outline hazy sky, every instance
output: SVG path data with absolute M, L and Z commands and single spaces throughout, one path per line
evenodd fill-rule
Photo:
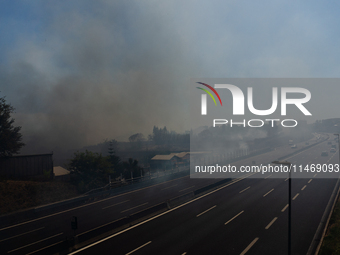
M 106 138 L 124 140 L 134 133 L 141 132 L 146 136 L 152 132 L 152 126 L 166 126 L 170 130 L 182 132 L 187 128 L 185 123 L 188 118 L 188 95 L 190 91 L 190 78 L 204 77 L 209 78 L 266 78 L 294 78 L 339 77 L 340 38 L 339 15 L 340 4 L 336 1 L 240 1 L 85 1 L 45 1 L 1 1 L 0 9 L 0 97 L 4 96 L 16 109 L 16 124 L 22 126 L 22 133 L 27 144 L 43 145 L 51 150 L 55 147 L 76 148 L 101 142 Z M 338 117 L 340 86 L 335 85 L 326 91 L 322 86 L 313 88 L 312 99 L 315 119 Z

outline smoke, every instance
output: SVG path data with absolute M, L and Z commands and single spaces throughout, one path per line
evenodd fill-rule
M 183 75 L 196 68 L 192 64 L 190 49 L 171 27 L 167 19 L 153 11 L 147 12 L 137 4 L 132 6 L 121 0 L 113 4 L 103 1 L 98 3 L 87 2 L 87 10 L 82 10 L 76 5 L 69 9 L 63 4 L 45 5 L 48 12 L 45 17 L 46 21 L 38 38 L 24 36 L 12 52 L 8 52 L 9 65 L 0 69 L 1 96 L 7 95 L 7 100 L 16 108 L 15 124 L 22 126 L 24 141 L 31 152 L 45 150 L 51 151 L 55 148 L 77 148 L 91 144 L 96 144 L 107 138 L 111 139 L 126 140 L 131 135 L 138 132 L 148 134 L 152 132 L 153 125 L 166 126 L 171 130 L 184 131 L 182 120 L 186 118 L 185 103 L 185 91 L 180 91 L 186 81 Z

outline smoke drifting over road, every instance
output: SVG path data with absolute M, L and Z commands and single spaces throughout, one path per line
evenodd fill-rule
M 7 95 L 7 99 L 16 109 L 16 125 L 21 125 L 26 144 L 33 151 L 37 148 L 50 151 L 56 147 L 65 148 L 74 148 L 103 141 L 105 138 L 123 140 L 134 133 L 141 132 L 147 135 L 152 132 L 153 125 L 165 125 L 170 129 L 184 132 L 183 121 L 186 112 L 183 108 L 185 100 L 185 93 L 182 74 L 192 71 L 193 65 L 187 65 L 190 58 L 190 51 L 172 29 L 166 17 L 162 17 L 152 10 L 147 11 L 137 4 L 132 6 L 122 0 L 114 4 L 89 2 L 86 10 L 78 9 L 79 5 L 67 10 L 63 4 L 47 6 L 49 13 L 43 18 L 47 20 L 38 37 L 33 36 L 22 38 L 15 50 L 8 53 L 10 65 L 3 67 L 0 74 L 1 96 Z
M 338 14 L 328 7 L 322 13 L 318 5 L 308 6 L 302 5 L 293 10 L 288 2 L 268 4 L 266 0 L 245 5 L 227 1 L 202 2 L 188 1 L 111 1 L 101 0 L 95 1 L 83 0 L 79 1 L 46 1 L 22 2 L 7 1 L 0 7 L 0 96 L 6 96 L 8 101 L 16 108 L 16 125 L 22 125 L 22 133 L 29 152 L 53 150 L 57 147 L 65 149 L 99 143 L 106 139 L 127 140 L 130 135 L 137 133 L 150 134 L 154 125 L 180 132 L 190 129 L 188 108 L 192 106 L 187 98 L 200 96 L 195 86 L 190 86 L 190 78 L 203 82 L 204 78 L 247 77 L 338 77 L 339 70 L 337 51 L 339 33 L 329 32 L 328 28 L 338 29 L 332 19 L 324 20 L 326 14 L 337 20 Z M 318 119 L 338 117 L 337 107 L 333 104 L 338 101 L 338 81 L 334 80 L 326 89 L 317 82 L 311 86 L 297 85 L 310 90 L 312 97 L 308 109 L 313 115 L 309 123 Z M 256 88 L 256 107 L 266 109 L 271 104 L 269 88 L 268 97 Z M 225 102 L 225 107 L 232 107 Z

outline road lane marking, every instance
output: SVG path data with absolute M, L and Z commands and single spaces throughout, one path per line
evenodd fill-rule
M 38 252 L 53 246 L 64 242 L 64 240 L 62 241 L 60 241 L 56 243 L 49 245 L 38 250 L 36 250 L 32 252 L 26 254 L 26 255 L 30 255 Z
M 195 216 L 198 217 L 211 210 L 215 208 L 217 205 L 216 205 L 212 207 L 197 215 Z
M 269 229 L 272 224 L 279 218 L 275 217 L 265 228 L 265 229 Z
M 241 193 L 249 189 L 250 187 L 250 186 L 241 191 L 238 193 Z
M 259 239 L 258 237 L 254 239 L 246 248 L 240 255 L 243 255 L 247 253 L 251 248 Z
M 105 207 L 101 208 L 104 209 L 106 209 L 110 207 L 116 206 L 117 205 L 122 204 L 131 200 L 126 200 L 121 202 Z
M 309 183 L 313 180 L 311 179 L 307 182 Z
M 88 245 L 73 252 L 67 255 L 73 255 L 87 249 L 106 241 L 130 230 L 145 224 L 151 221 L 169 213 L 185 206 L 201 199 L 217 192 L 223 189 L 241 181 L 251 176 L 256 174 L 257 173 L 252 173 L 250 174 L 246 174 L 241 177 L 243 178 L 233 180 L 225 185 L 209 192 L 201 196 L 187 202 L 178 206 L 168 210 L 155 216 L 136 224 L 121 231 L 111 235 L 96 242 Z
M 125 210 L 123 211 L 120 212 L 123 213 L 134 209 L 145 205 L 149 203 L 147 202 L 143 204 L 141 204 L 139 205 Z
M 194 185 L 195 186 L 191 186 L 191 187 L 180 190 L 179 192 L 183 192 L 184 191 L 192 188 L 196 186 Z
M 0 240 L 0 242 L 1 242 L 11 239 L 24 235 L 30 233 L 40 230 L 45 228 L 46 227 L 43 227 L 33 230 L 23 233 L 17 235 L 7 238 Z
M 292 200 L 295 200 L 299 195 L 299 193 L 297 193 L 293 198 Z
M 129 255 L 142 248 L 146 246 L 152 242 L 150 241 L 141 246 L 128 253 L 125 254 L 128 255 Z
M 286 181 L 290 178 L 286 178 L 285 181 Z
M 262 196 L 265 197 L 266 196 L 274 190 L 273 188 L 272 190 L 271 190 Z
M 183 253 L 182 254 L 182 255 L 186 255 L 188 253 L 185 252 Z
M 242 211 L 236 215 L 228 221 L 224 224 L 226 225 L 236 218 L 244 212 L 245 211 Z
M 303 190 L 307 187 L 307 186 L 308 185 L 303 185 L 305 186 L 300 189 Z
M 271 174 L 269 175 L 268 176 L 263 179 L 266 179 L 268 178 L 273 175 Z
M 63 234 L 63 232 L 58 234 L 57 234 L 53 236 L 40 240 L 27 245 L 23 246 L 7 252 L 8 253 L 9 253 L 25 248 L 30 246 L 44 241 L 55 237 Z
M 289 204 L 288 204 L 280 211 L 283 212 L 287 209 L 285 208 L 288 208 Z
M 179 184 L 174 184 L 176 185 L 172 185 L 162 189 L 160 190 L 165 190 L 176 186 Z
M 312 177 L 316 177 L 317 174 L 316 174 Z

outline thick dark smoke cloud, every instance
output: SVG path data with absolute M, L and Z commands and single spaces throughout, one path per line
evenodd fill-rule
M 58 147 L 63 150 L 99 143 L 106 139 L 126 140 L 134 133 L 151 134 L 153 125 L 166 126 L 168 130 L 182 132 L 190 128 L 188 112 L 188 99 L 197 89 L 189 88 L 190 78 L 224 78 L 233 77 L 246 78 L 335 77 L 339 76 L 338 50 L 339 34 L 337 9 L 320 3 L 307 4 L 290 1 L 277 1 L 271 4 L 266 1 L 258 1 L 245 4 L 232 1 L 157 1 L 151 0 L 111 1 L 101 0 L 49 1 L 40 0 L 36 1 L 5 1 L 0 7 L 0 96 L 7 96 L 7 100 L 16 108 L 16 124 L 22 126 L 22 133 L 27 145 L 25 153 L 46 152 Z M 313 120 L 340 116 L 337 111 L 338 85 L 325 90 L 323 86 L 318 85 L 310 88 L 313 100 L 308 108 L 313 114 Z
M 69 9 L 62 4 L 51 6 L 45 6 L 48 12 L 44 18 L 47 22 L 42 26 L 38 37 L 23 38 L 14 52 L 9 52 L 10 65 L 3 67 L 0 75 L 1 83 L 1 96 L 6 95 L 8 100 L 16 109 L 16 124 L 22 126 L 22 132 L 28 147 L 32 152 L 44 150 L 50 151 L 56 148 L 78 148 L 82 146 L 102 142 L 105 138 L 125 140 L 134 133 L 140 132 L 146 135 L 152 132 L 153 125 L 166 126 L 171 130 L 184 131 L 183 121 L 186 117 L 185 105 L 184 74 L 194 69 L 190 49 L 176 33 L 167 20 L 156 13 L 146 11 L 136 4 L 133 7 L 122 1 L 114 4 L 91 2 L 81 5 L 85 9 L 78 9 L 79 5 Z

